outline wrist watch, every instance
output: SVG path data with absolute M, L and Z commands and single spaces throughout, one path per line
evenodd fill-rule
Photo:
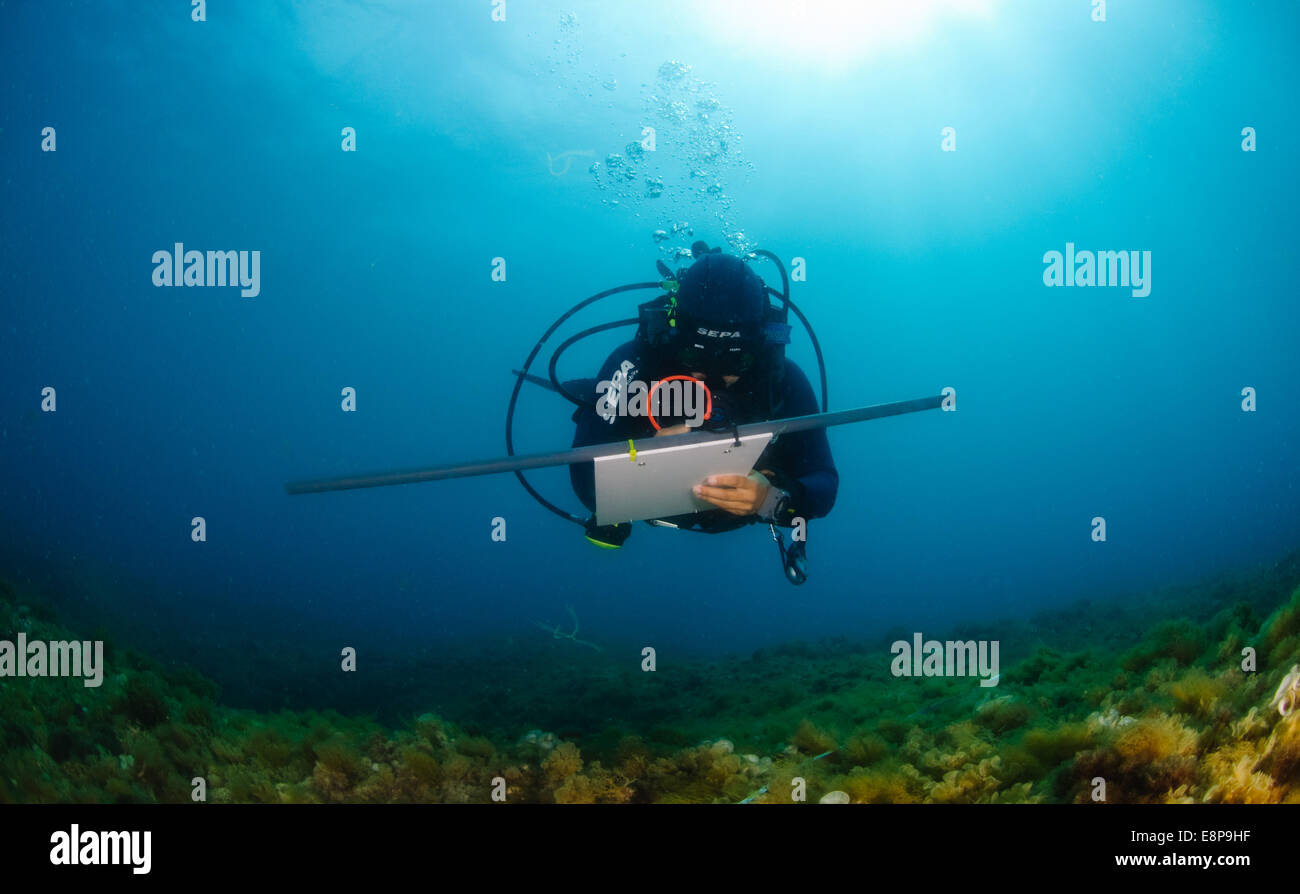
M 765 521 L 779 521 L 786 510 L 789 502 L 790 494 L 786 491 L 775 486 L 770 485 L 766 497 L 756 514 Z

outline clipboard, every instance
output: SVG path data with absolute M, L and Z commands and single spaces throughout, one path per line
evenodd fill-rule
M 774 435 L 770 431 L 736 437 L 728 434 L 689 444 L 660 448 L 610 445 L 610 454 L 593 457 L 597 524 L 603 525 L 680 515 L 718 508 L 692 494 L 692 488 L 711 475 L 733 474 L 747 476 Z

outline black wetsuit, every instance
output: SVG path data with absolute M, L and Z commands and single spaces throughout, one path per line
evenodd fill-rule
M 780 436 L 770 443 L 753 468 L 773 471 L 773 484 L 791 494 L 785 515 L 778 523 L 788 525 L 791 518 L 809 519 L 828 515 L 836 498 L 838 480 L 825 429 L 813 429 Z M 820 409 L 811 386 L 802 370 L 789 359 L 770 398 L 767 378 L 746 374 L 725 393 L 732 403 L 734 421 L 738 424 L 819 413 Z M 592 390 L 589 406 L 577 408 L 572 418 L 577 425 L 573 447 L 651 438 L 655 431 L 647 417 L 614 415 L 610 422 L 597 413 L 598 392 Z M 739 517 L 718 508 L 665 519 L 677 525 L 715 533 L 735 529 L 759 520 L 755 515 Z M 644 368 L 639 342 L 632 340 L 617 348 L 601 366 L 598 381 L 610 381 L 626 359 L 634 364 L 627 377 L 649 383 L 658 376 Z M 590 510 L 595 510 L 594 465 L 591 461 L 570 465 L 571 481 L 576 495 Z

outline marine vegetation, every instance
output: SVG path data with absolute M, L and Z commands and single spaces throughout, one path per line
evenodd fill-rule
M 638 677 L 605 667 L 614 645 L 548 680 L 517 680 L 506 713 L 476 717 L 471 703 L 439 702 L 441 714 L 418 712 L 395 724 L 327 709 L 256 711 L 224 704 L 217 684 L 194 670 L 106 642 L 102 686 L 85 687 L 80 678 L 0 677 L 0 802 L 193 802 L 328 803 L 355 802 L 731 803 L 928 803 L 1069 802 L 1300 803 L 1300 584 L 1300 554 L 1264 571 L 1111 604 L 1085 603 L 1025 620 L 958 628 L 952 639 L 999 638 L 1004 656 L 999 684 L 985 688 L 969 678 L 896 678 L 889 673 L 889 641 L 796 643 L 678 668 L 670 689 L 648 710 Z M 14 586 L 0 581 L 0 636 L 59 641 L 79 638 Z M 577 692 L 563 727 L 547 730 L 542 706 L 556 692 Z

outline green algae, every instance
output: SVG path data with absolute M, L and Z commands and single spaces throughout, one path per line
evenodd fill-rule
M 1164 594 L 1135 609 L 1092 605 L 1056 610 L 1029 622 L 967 626 L 954 636 L 1001 640 L 1004 669 L 999 687 L 981 688 L 969 678 L 893 678 L 888 671 L 888 642 L 800 642 L 727 659 L 681 663 L 656 681 L 596 658 L 539 678 L 538 689 L 512 692 L 508 709 L 476 719 L 460 704 L 461 723 L 425 711 L 397 724 L 325 710 L 258 712 L 225 706 L 217 686 L 191 668 L 161 663 L 127 649 L 114 649 L 101 688 L 85 688 L 77 678 L 0 678 L 0 802 L 191 802 L 200 778 L 208 802 L 297 803 L 388 802 L 483 803 L 503 791 L 509 803 L 788 803 L 801 790 L 808 804 L 835 790 L 856 803 L 1093 801 L 1101 777 L 1109 802 L 1300 802 L 1300 712 L 1283 717 L 1270 703 L 1279 681 L 1300 658 L 1300 596 L 1293 559 L 1270 572 Z M 51 641 L 75 638 L 44 612 L 22 604 L 14 586 L 0 581 L 0 628 Z M 523 733 L 551 691 L 574 693 L 557 733 Z M 1242 670 L 1243 649 L 1257 649 L 1256 672 Z

